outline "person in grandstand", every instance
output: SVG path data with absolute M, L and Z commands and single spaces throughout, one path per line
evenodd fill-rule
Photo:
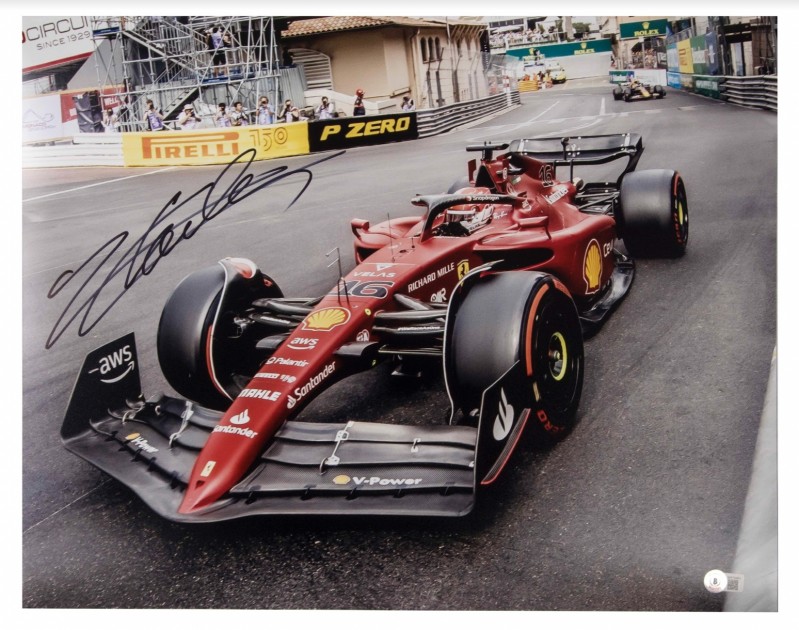
M 330 119 L 334 117 L 334 110 L 327 97 L 323 95 L 322 99 L 321 104 L 317 107 L 316 112 L 317 117 L 321 120 Z
M 415 104 L 413 99 L 406 95 L 403 97 L 403 101 L 401 107 L 402 111 L 415 111 Z
M 178 119 L 178 123 L 181 129 L 190 130 L 197 128 L 202 119 L 196 115 L 193 106 L 189 103 L 185 107 L 183 112 Z
M 234 108 L 230 115 L 231 122 L 232 126 L 243 126 L 249 124 L 249 118 L 247 112 L 243 109 L 243 105 L 240 101 L 234 102 Z
M 284 120 L 286 122 L 292 122 L 291 115 L 291 110 L 293 109 L 293 105 L 291 99 L 287 99 L 281 108 L 276 119 L 280 120 Z
M 223 77 L 226 73 L 226 53 L 224 45 L 222 29 L 215 26 L 207 36 L 207 45 L 212 54 L 213 75 L 216 77 L 220 76 L 220 72 Z
M 356 91 L 353 112 L 353 116 L 365 116 L 365 107 L 363 103 L 364 90 L 359 88 Z
M 232 122 L 229 114 L 226 110 L 226 103 L 218 103 L 218 110 L 214 118 L 215 126 L 220 127 L 228 127 L 232 126 Z
M 273 124 L 275 121 L 275 113 L 266 96 L 262 96 L 259 101 L 259 104 L 256 111 L 256 118 L 257 124 L 262 125 Z
M 105 111 L 102 123 L 106 132 L 114 133 L 119 132 L 120 128 L 120 124 L 118 116 L 114 112 L 112 108 L 109 108 Z
M 144 121 L 147 129 L 151 131 L 162 131 L 166 129 L 164 122 L 164 117 L 162 112 L 154 106 L 154 102 L 150 99 L 146 99 L 146 106 L 145 117 Z

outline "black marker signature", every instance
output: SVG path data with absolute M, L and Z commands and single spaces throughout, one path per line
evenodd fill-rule
M 156 216 L 142 235 L 127 246 L 129 231 L 123 231 L 111 238 L 94 252 L 76 269 L 63 272 L 55 281 L 46 295 L 52 299 L 70 287 L 74 288 L 74 293 L 49 334 L 45 347 L 50 349 L 77 318 L 81 317 L 78 332 L 79 336 L 87 335 L 136 282 L 153 271 L 159 261 L 171 253 L 178 244 L 193 237 L 202 226 L 239 202 L 274 183 L 293 176 L 301 177 L 302 187 L 285 209 L 289 209 L 307 189 L 313 178 L 310 167 L 341 155 L 344 151 L 331 154 L 293 170 L 285 166 L 277 167 L 259 174 L 247 172 L 256 155 L 255 149 L 249 149 L 238 156 L 224 168 L 217 178 L 186 197 L 180 190 L 174 194 Z M 223 181 L 233 165 L 245 165 L 228 184 Z M 105 277 L 97 277 L 100 271 L 107 263 L 112 266 Z M 107 304 L 98 306 L 97 302 L 105 290 Z M 174 214 L 181 210 L 190 212 L 171 219 Z M 212 195 L 222 190 L 221 194 L 212 201 Z M 116 280 L 116 288 L 109 287 Z M 92 310 L 102 309 L 98 314 Z

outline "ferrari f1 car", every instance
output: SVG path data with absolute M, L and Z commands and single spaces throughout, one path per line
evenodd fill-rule
M 634 99 L 645 100 L 655 98 L 659 99 L 665 97 L 665 89 L 660 85 L 653 85 L 636 80 L 630 82 L 616 85 L 613 89 L 613 94 L 614 100 L 623 100 L 627 102 Z
M 142 396 L 133 332 L 89 354 L 80 372 L 60 431 L 65 447 L 128 486 L 159 514 L 174 521 L 207 522 L 253 515 L 331 514 L 461 516 L 472 512 L 479 494 L 499 477 L 522 438 L 552 443 L 565 437 L 575 424 L 583 383 L 583 336 L 593 334 L 629 290 L 634 274 L 633 256 L 681 256 L 688 241 L 688 208 L 684 181 L 675 170 L 635 170 L 644 146 L 637 133 L 582 137 L 514 140 L 510 145 L 487 143 L 466 148 L 482 155 L 468 162 L 468 174 L 445 193 L 414 197 L 415 214 L 372 225 L 367 220 L 351 220 L 356 265 L 321 297 L 285 298 L 276 281 L 247 259 L 229 258 L 188 275 L 165 302 L 157 334 L 157 351 L 163 374 L 179 396 Z M 448 422 L 434 425 L 374 423 L 355 420 L 337 424 L 299 416 L 308 403 L 339 380 L 385 361 L 395 361 L 399 371 L 419 361 L 439 362 L 451 407 Z M 575 176 L 575 167 L 623 160 L 624 168 L 616 181 L 588 183 Z

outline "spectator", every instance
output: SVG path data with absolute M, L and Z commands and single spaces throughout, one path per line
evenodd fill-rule
M 249 124 L 249 120 L 247 112 L 243 109 L 243 105 L 240 101 L 234 102 L 234 110 L 230 114 L 230 118 L 232 126 L 244 126 Z
M 178 123 L 181 129 L 187 130 L 196 129 L 202 119 L 195 115 L 193 106 L 188 103 L 185 107 L 183 112 L 178 119 Z
M 156 109 L 152 100 L 147 98 L 146 103 L 147 108 L 145 114 L 145 122 L 149 131 L 161 131 L 166 129 L 163 120 L 164 119 L 163 114 L 160 110 Z
M 216 79 L 219 75 L 221 69 L 223 77 L 226 73 L 226 56 L 224 47 L 223 36 L 220 28 L 215 26 L 209 35 L 207 40 L 209 48 L 212 52 L 213 75 Z
M 292 109 L 286 113 L 286 118 L 285 122 L 289 123 L 308 120 L 308 118 L 304 111 L 296 107 L 292 107 Z
M 413 100 L 410 96 L 406 95 L 403 99 L 401 107 L 402 111 L 415 111 L 415 104 Z
M 230 116 L 227 112 L 225 103 L 218 103 L 218 112 L 214 117 L 215 125 L 218 127 L 228 127 L 232 126 L 232 122 Z
M 353 112 L 353 116 L 365 116 L 365 108 L 363 104 L 364 91 L 359 88 L 356 91 Z
M 114 133 L 119 131 L 120 123 L 117 114 L 115 114 L 112 108 L 108 108 L 105 112 L 103 119 L 103 125 L 106 132 Z
M 275 121 L 275 116 L 274 111 L 270 104 L 268 98 L 265 96 L 261 96 L 258 107 L 256 111 L 256 116 L 257 124 L 262 125 L 273 124 Z
M 281 109 L 277 116 L 278 120 L 284 120 L 284 122 L 291 122 L 291 111 L 293 107 L 291 99 L 287 99 L 281 108 Z
M 317 117 L 321 120 L 330 119 L 334 117 L 334 110 L 327 97 L 323 95 L 321 103 L 316 110 Z

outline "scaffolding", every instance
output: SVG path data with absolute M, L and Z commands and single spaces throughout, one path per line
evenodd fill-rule
M 162 113 L 168 127 L 172 127 L 185 105 L 191 103 L 200 117 L 211 119 L 221 101 L 230 104 L 240 100 L 246 111 L 253 112 L 260 97 L 267 96 L 274 109 L 280 101 L 280 64 L 273 17 L 235 17 L 201 16 L 177 17 L 101 16 L 91 18 L 98 80 L 102 94 L 116 93 L 121 131 L 145 131 L 146 100 L 151 99 Z M 223 37 L 224 46 L 216 51 L 212 49 L 210 37 L 212 31 Z

